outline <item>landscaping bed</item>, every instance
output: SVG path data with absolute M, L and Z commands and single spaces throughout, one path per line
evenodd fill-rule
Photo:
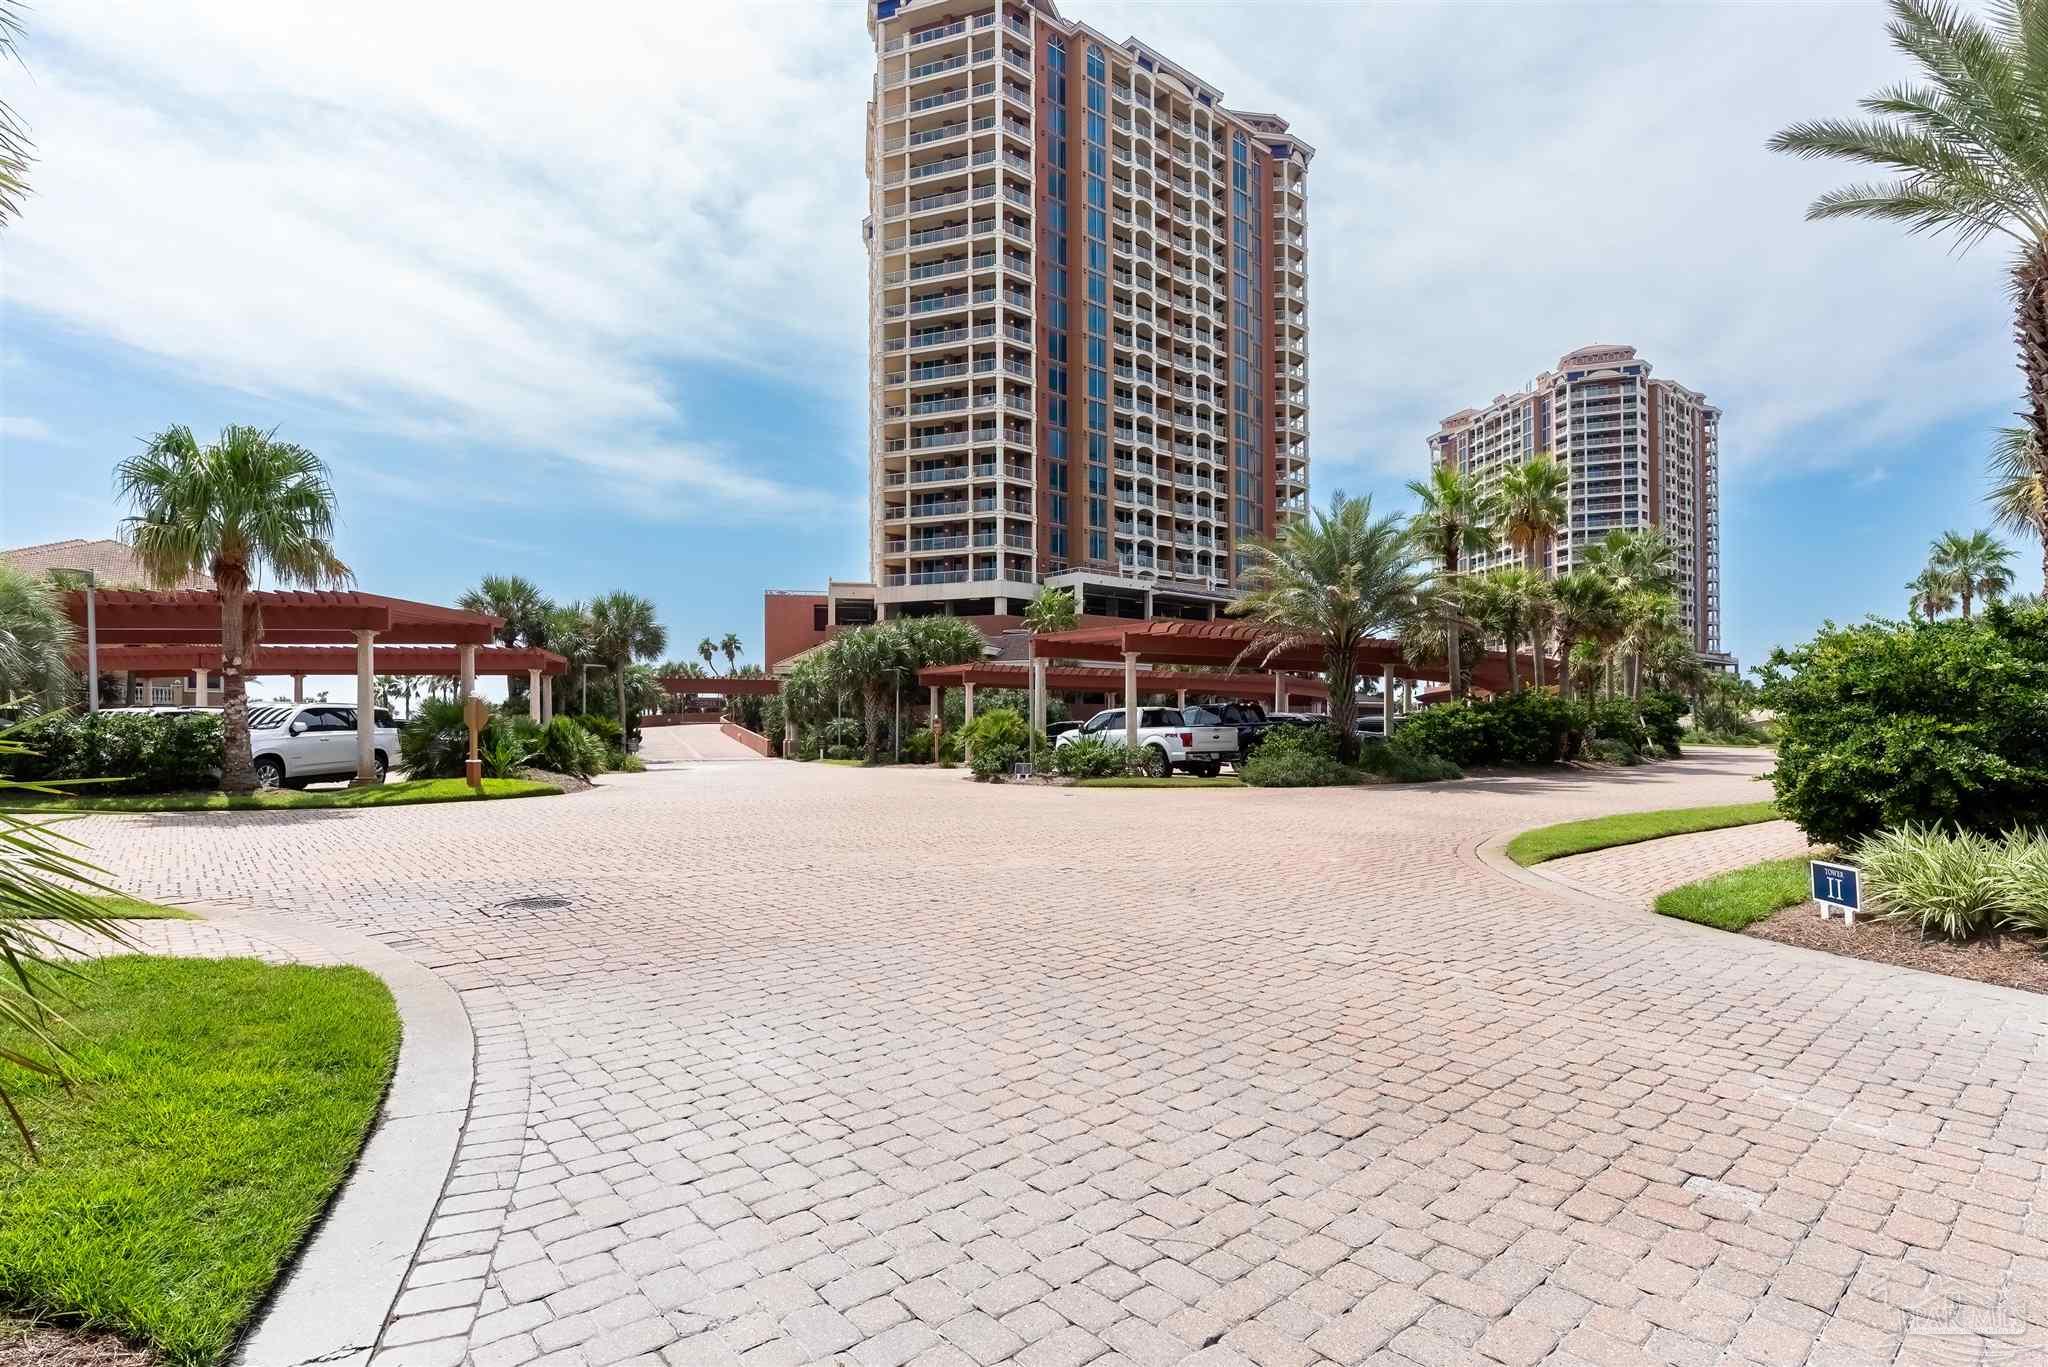
M 480 797 L 461 779 L 420 779 L 380 785 L 315 791 L 272 790 L 246 795 L 206 792 L 89 795 L 82 793 L 46 798 L 29 795 L 10 795 L 0 809 L 36 813 L 99 812 L 152 812 L 326 809 L 349 809 L 558 795 L 563 789 L 551 783 L 517 779 L 485 779 Z
M 375 976 L 356 968 L 272 966 L 256 962 L 120 956 L 85 965 L 64 1013 L 78 1033 L 73 1071 L 83 1085 L 69 1092 L 34 1075 L 10 1077 L 10 1086 L 39 1142 L 39 1162 L 9 1151 L 0 1162 L 0 1314 L 46 1327 L 39 1333 L 0 1328 L 0 1364 L 127 1367 L 139 1359 L 114 1355 L 96 1334 L 111 1333 L 170 1367 L 214 1367 L 223 1360 L 350 1168 L 374 1119 L 397 1056 L 400 1025 L 389 993 Z M 0 1047 L 22 1043 L 0 1030 Z
M 2048 940 L 2029 934 L 2008 931 L 1996 945 L 1987 938 L 1955 943 L 1944 940 L 1922 940 L 1919 930 L 1908 925 L 1860 918 L 1852 929 L 1837 919 L 1823 921 L 1812 903 L 1790 906 L 1750 926 L 1746 933 L 1763 939 L 2027 991 L 2048 993 Z

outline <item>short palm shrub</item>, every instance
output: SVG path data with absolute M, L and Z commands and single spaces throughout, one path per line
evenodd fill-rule
M 978 713 L 973 723 L 964 728 L 961 737 L 973 775 L 980 781 L 999 781 L 1013 765 L 1028 753 L 1033 737 L 1023 716 L 1009 708 L 994 708 Z
M 961 759 L 961 740 L 958 731 L 947 731 L 942 734 L 935 752 L 935 760 L 941 767 L 950 767 L 958 764 Z
M 1810 643 L 1775 651 L 1762 669 L 1761 703 L 1775 714 L 1780 739 L 1772 778 L 1779 806 L 1813 841 L 1846 846 L 1882 831 L 1911 825 L 1957 827 L 1995 836 L 2041 817 L 2043 792 L 2048 790 L 2048 605 L 1993 606 L 1978 620 L 1825 626 Z
M 903 762 L 923 765 L 931 762 L 934 748 L 932 734 L 928 727 L 920 727 L 906 733 L 902 740 L 901 750 Z
M 1998 929 L 2007 913 L 2008 880 L 2001 875 L 2007 848 L 1998 840 L 1973 831 L 1950 831 L 1911 824 L 1879 833 L 1858 844 L 1853 855 L 1873 907 L 1883 919 L 1913 923 L 1925 934 L 1960 942 Z
M 463 704 L 449 699 L 426 700 L 401 729 L 399 737 L 400 763 L 410 778 L 455 778 L 464 776 L 469 743 Z
M 831 719 L 820 728 L 820 743 L 827 748 L 861 746 L 864 740 L 862 724 L 858 719 L 847 717 Z
M 541 728 L 522 713 L 517 719 L 499 715 L 480 733 L 478 751 L 483 777 L 510 778 L 537 758 L 542 748 Z
M 1060 775 L 1073 778 L 1096 778 L 1116 776 L 1125 772 L 1126 758 L 1124 747 L 1113 745 L 1094 735 L 1076 738 L 1054 749 L 1051 767 Z
M 606 746 L 598 737 L 569 717 L 559 716 L 552 719 L 543 730 L 534 763 L 544 770 L 587 779 L 603 771 L 607 760 Z
M 0 753 L 0 778 L 23 781 L 112 778 L 119 781 L 94 783 L 93 793 L 154 793 L 211 789 L 218 784 L 224 759 L 221 720 L 219 714 L 151 714 L 48 712 L 19 724 L 9 732 L 20 744 L 10 753 Z
M 1357 767 L 1368 773 L 1398 783 L 1450 781 L 1463 778 L 1463 772 L 1458 766 L 1438 756 L 1414 754 L 1393 746 L 1371 745 L 1363 748 Z
M 578 714 L 571 719 L 596 737 L 610 750 L 623 750 L 623 732 L 616 718 L 601 714 Z

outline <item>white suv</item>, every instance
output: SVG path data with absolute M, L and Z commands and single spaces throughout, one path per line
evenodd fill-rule
M 354 776 L 357 766 L 357 711 L 351 706 L 328 704 L 295 704 L 252 707 L 249 718 L 252 753 L 259 782 L 265 787 L 303 787 L 310 781 Z M 398 733 L 388 710 L 377 708 L 374 715 L 373 752 L 377 782 L 383 782 L 391 759 L 398 751 Z

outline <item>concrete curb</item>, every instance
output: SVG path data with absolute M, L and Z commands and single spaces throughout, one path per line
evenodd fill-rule
M 391 990 L 402 1025 L 401 1053 L 382 1108 L 358 1160 L 232 1360 L 240 1367 L 363 1367 L 369 1360 L 445 1187 L 469 1109 L 474 1073 L 474 1035 L 460 996 L 427 968 L 371 940 L 327 925 L 279 916 L 202 905 L 189 908 L 213 920 L 246 928 L 256 936 L 270 930 L 376 974 Z

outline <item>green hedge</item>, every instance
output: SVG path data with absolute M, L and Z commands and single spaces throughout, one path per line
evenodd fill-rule
M 1777 651 L 1761 670 L 1763 705 L 1775 713 L 1780 735 L 1773 781 L 1780 810 L 1818 843 L 1847 845 L 1885 829 L 1930 824 L 1995 835 L 2048 818 L 2048 608 L 1991 605 L 1978 620 L 1824 626 L 1811 643 Z
M 1390 744 L 1406 755 L 1435 757 L 1463 768 L 1478 766 L 1535 767 L 1556 763 L 1572 756 L 1575 738 L 1584 732 L 1587 714 L 1578 706 L 1546 692 L 1529 690 L 1486 701 L 1451 701 L 1426 708 L 1401 725 Z
M 91 785 L 94 793 L 156 793 L 217 788 L 224 756 L 220 714 L 47 713 L 20 725 L 12 736 L 28 748 L 29 753 L 0 757 L 0 777 L 22 780 L 109 778 L 119 781 Z

